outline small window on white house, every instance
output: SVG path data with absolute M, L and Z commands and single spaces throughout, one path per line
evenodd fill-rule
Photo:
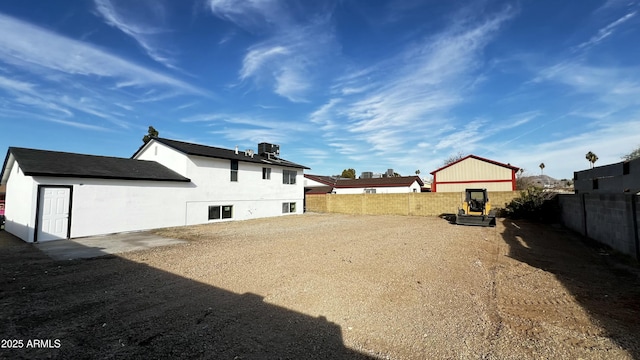
M 208 219 L 211 220 L 215 220 L 232 218 L 233 206 L 231 205 L 226 205 L 224 206 L 209 206 L 208 211 Z
M 289 203 L 287 202 L 282 204 L 282 213 L 295 213 L 296 211 L 296 204 L 295 202 L 294 202 Z
M 366 187 L 364 191 L 366 195 L 367 194 L 374 194 L 376 193 L 376 189 L 366 189 Z
M 269 180 L 271 176 L 271 168 L 262 168 L 262 179 L 265 179 Z
M 239 181 L 238 180 L 238 160 L 231 160 L 231 166 L 230 181 L 235 182 Z
M 296 184 L 296 177 L 297 173 L 296 171 L 288 170 L 283 170 L 283 184 Z

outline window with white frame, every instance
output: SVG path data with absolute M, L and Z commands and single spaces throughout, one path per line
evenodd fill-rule
M 211 220 L 227 219 L 232 218 L 233 214 L 233 206 L 231 205 L 225 205 L 221 206 L 209 206 L 208 209 L 208 219 Z
M 296 203 L 294 202 L 286 202 L 282 204 L 282 213 L 295 213 L 296 211 Z
M 296 184 L 296 179 L 297 171 L 287 170 L 283 170 L 283 184 Z
M 271 177 L 271 168 L 262 168 L 262 179 L 264 179 L 269 180 Z

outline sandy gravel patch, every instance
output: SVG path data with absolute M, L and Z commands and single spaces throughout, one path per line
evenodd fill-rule
M 12 243 L 2 247 L 3 294 L 1 332 L 10 337 L 57 337 L 63 342 L 59 349 L 1 350 L 2 357 L 41 355 L 62 356 L 76 355 L 106 358 L 131 357 L 288 358 L 380 358 L 403 359 L 447 358 L 539 358 L 630 359 L 639 357 L 640 280 L 636 264 L 625 263 L 599 249 L 585 245 L 580 239 L 560 228 L 501 220 L 494 228 L 454 226 L 439 218 L 391 216 L 357 216 L 330 214 L 292 216 L 160 230 L 157 234 L 189 241 L 182 244 L 90 260 L 58 262 L 39 257 L 28 244 Z

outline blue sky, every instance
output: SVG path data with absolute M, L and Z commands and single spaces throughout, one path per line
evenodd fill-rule
M 325 175 L 338 174 L 345 168 L 381 173 L 390 168 L 403 175 L 413 175 L 418 169 L 425 178 L 452 154 L 473 154 L 524 168 L 528 174 L 540 174 L 539 163 L 545 162 L 544 173 L 559 178 L 572 178 L 573 172 L 590 167 L 584 155 L 591 150 L 599 157 L 596 166 L 621 161 L 620 157 L 640 145 L 640 4 L 636 1 L 540 1 L 348 1 L 125 0 L 65 1 L 0 1 L 0 149 L 15 146 L 126 157 L 136 152 L 150 124 L 164 137 L 228 148 L 255 149 L 260 141 L 281 144 L 281 157 L 313 168 L 308 173 Z

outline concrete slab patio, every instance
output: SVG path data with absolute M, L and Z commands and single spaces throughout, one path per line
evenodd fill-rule
M 33 244 L 53 260 L 68 260 L 86 258 L 93 258 L 107 255 L 148 249 L 156 247 L 185 243 L 188 241 L 163 237 L 147 232 L 132 232 L 80 238 L 59 240 Z

